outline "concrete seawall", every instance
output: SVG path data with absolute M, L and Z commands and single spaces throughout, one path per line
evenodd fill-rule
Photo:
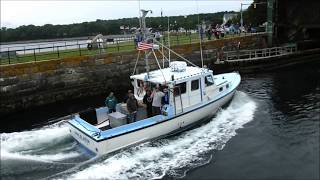
M 73 57 L 55 60 L 9 65 L 4 65 L 0 66 L 0 88 L 1 96 L 0 113 L 8 113 L 41 105 L 52 103 L 59 101 L 89 96 L 116 91 L 124 87 L 128 87 L 130 83 L 129 77 L 133 70 L 137 56 L 137 51 L 107 54 L 96 56 L 85 56 Z M 203 44 L 205 63 L 209 66 L 213 64 L 212 60 L 213 50 L 226 44 L 231 43 L 236 43 L 240 41 L 243 48 L 257 46 L 261 36 L 248 36 L 244 37 L 238 37 L 230 39 L 225 39 L 207 42 Z M 176 46 L 172 49 L 182 55 L 196 64 L 200 65 L 199 44 L 190 44 Z M 137 68 L 138 73 L 144 71 L 144 60 L 140 59 Z M 158 67 L 154 59 L 150 59 L 151 69 L 154 69 Z M 162 59 L 159 53 L 158 55 L 159 59 Z

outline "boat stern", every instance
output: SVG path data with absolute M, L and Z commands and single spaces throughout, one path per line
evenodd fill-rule
M 74 115 L 72 119 L 68 121 L 69 130 L 72 137 L 80 144 L 91 152 L 95 154 L 99 154 L 99 145 L 97 141 L 99 140 L 100 134 L 100 130 L 96 128 L 92 125 L 88 123 L 82 119 L 77 115 Z

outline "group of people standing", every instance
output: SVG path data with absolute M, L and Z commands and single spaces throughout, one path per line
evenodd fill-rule
M 127 123 L 131 123 L 136 121 L 136 116 L 138 108 L 139 107 L 138 102 L 134 96 L 131 90 L 129 90 L 127 95 L 124 100 L 125 104 L 126 102 L 128 113 L 128 118 L 129 122 Z M 105 104 L 108 108 L 108 113 L 111 113 L 116 112 L 116 106 L 118 102 L 117 98 L 115 97 L 113 92 L 110 92 L 108 97 L 106 98 L 105 103 Z
M 209 41 L 210 40 L 211 40 L 213 35 L 216 39 L 219 39 L 220 37 L 223 38 L 225 34 L 225 30 L 223 26 L 221 26 L 218 24 L 214 27 L 213 25 L 209 25 L 208 28 L 205 28 L 205 26 L 201 26 L 200 32 L 201 34 L 201 38 L 203 41 L 203 34 L 207 34 L 206 35 Z
M 149 89 L 146 90 L 146 93 L 143 99 L 143 103 L 146 105 L 147 115 L 148 118 L 156 115 L 160 115 L 161 113 L 161 106 L 164 104 L 168 104 L 169 102 L 168 95 L 165 88 L 164 91 L 166 92 L 162 92 L 160 89 L 160 87 L 156 87 L 153 92 Z
M 143 99 L 143 104 L 145 104 L 147 115 L 148 118 L 156 115 L 160 115 L 161 113 L 161 106 L 164 104 L 168 104 L 169 102 L 168 94 L 166 89 L 164 89 L 165 93 L 161 91 L 159 86 L 157 86 L 152 92 L 150 89 L 146 89 L 146 93 Z M 124 103 L 125 101 L 128 112 L 128 118 L 129 122 L 127 123 L 132 123 L 136 121 L 137 117 L 137 113 L 139 106 L 138 100 L 135 97 L 132 91 L 130 90 L 129 90 L 124 100 Z M 109 96 L 106 98 L 105 103 L 109 110 L 108 113 L 116 112 L 116 106 L 118 102 L 116 97 L 115 97 L 113 92 L 110 92 Z

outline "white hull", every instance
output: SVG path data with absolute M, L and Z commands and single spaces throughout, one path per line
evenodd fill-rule
M 208 101 L 186 112 L 179 114 L 175 117 L 169 120 L 144 128 L 124 134 L 103 140 L 99 141 L 96 141 L 84 134 L 72 125 L 69 125 L 71 134 L 75 139 L 86 147 L 93 152 L 99 155 L 105 154 L 116 151 L 122 148 L 153 139 L 164 136 L 171 133 L 181 130 L 187 126 L 197 122 L 205 118 L 213 116 L 217 111 L 221 107 L 231 100 L 235 92 L 235 87 L 231 92 L 217 100 L 213 101 Z

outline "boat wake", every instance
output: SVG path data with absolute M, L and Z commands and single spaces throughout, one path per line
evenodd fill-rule
M 212 155 L 215 150 L 221 150 L 230 139 L 236 135 L 236 130 L 243 127 L 243 125 L 249 122 L 253 119 L 256 106 L 255 102 L 243 92 L 237 92 L 232 102 L 226 109 L 220 110 L 214 118 L 210 122 L 199 127 L 185 132 L 173 137 L 148 142 L 134 147 L 128 148 L 115 154 L 105 156 L 94 162 L 80 167 L 72 172 L 65 174 L 60 178 L 75 179 L 155 179 L 167 176 L 179 178 L 184 176 L 187 171 L 210 162 Z
M 50 162 L 61 161 L 65 159 L 74 158 L 80 154 L 74 151 L 75 142 L 74 142 L 69 134 L 68 128 L 64 121 L 53 124 L 43 127 L 39 129 L 34 129 L 30 131 L 19 132 L 9 133 L 1 133 L 1 157 L 2 165 L 6 164 L 6 161 L 18 160 L 25 161 L 33 161 Z

